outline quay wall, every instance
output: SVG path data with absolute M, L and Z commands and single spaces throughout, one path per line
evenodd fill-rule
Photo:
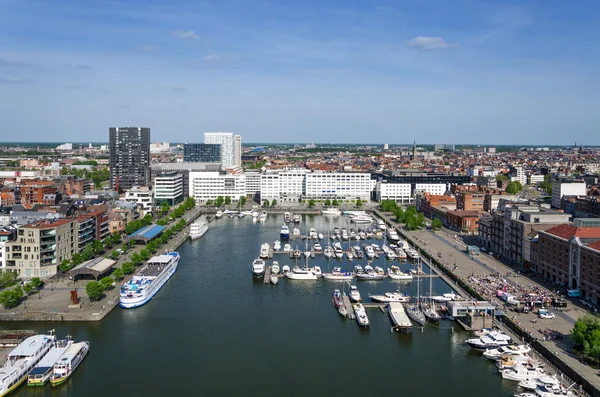
M 592 384 L 545 346 L 538 341 L 536 337 L 528 333 L 520 327 L 506 315 L 500 316 L 501 324 L 507 327 L 524 341 L 530 344 L 542 357 L 547 363 L 579 385 L 580 393 L 595 397 L 600 397 L 600 390 Z M 487 300 L 462 279 L 455 274 L 447 267 L 441 263 L 434 257 L 424 250 L 409 236 L 403 233 L 402 229 L 388 220 L 388 218 L 378 210 L 371 210 L 375 215 L 385 221 L 387 225 L 397 230 L 398 234 L 408 241 L 419 251 L 421 256 L 427 259 L 432 269 L 446 280 L 449 278 L 457 285 L 475 299 L 482 300 Z

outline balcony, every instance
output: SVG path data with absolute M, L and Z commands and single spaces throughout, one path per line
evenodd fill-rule
M 42 254 L 45 253 L 50 252 L 54 252 L 56 249 L 56 244 L 52 244 L 54 245 L 48 245 L 41 247 L 40 251 Z
M 47 231 L 43 231 L 40 233 L 40 237 L 43 238 L 49 236 L 55 236 L 56 234 L 56 229 L 54 229 Z

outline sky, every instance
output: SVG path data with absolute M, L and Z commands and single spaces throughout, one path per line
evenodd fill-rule
M 278 0 L 187 0 L 0 0 L 0 141 L 107 141 L 109 126 L 150 126 L 152 141 L 202 142 L 204 131 L 230 131 L 241 135 L 243 142 L 393 143 L 431 143 L 560 145 L 574 143 L 600 146 L 600 1 L 530 0 Z

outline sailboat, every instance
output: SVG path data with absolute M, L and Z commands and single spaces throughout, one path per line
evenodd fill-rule
M 426 319 L 425 314 L 421 311 L 420 302 L 420 297 L 419 293 L 420 283 L 419 277 L 417 275 L 417 288 L 416 303 L 408 304 L 406 307 L 406 311 L 408 315 L 411 319 L 417 323 L 422 326 L 425 325 Z
M 438 322 L 441 317 L 437 312 L 435 308 L 435 304 L 432 298 L 432 278 L 430 273 L 429 281 L 430 280 L 429 302 L 421 302 L 421 308 L 423 313 L 428 320 L 434 322 Z M 430 272 L 431 274 L 431 269 Z

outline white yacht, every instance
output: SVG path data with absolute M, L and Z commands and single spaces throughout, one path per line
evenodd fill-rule
M 324 238 L 324 234 L 322 233 L 318 233 L 318 238 L 319 240 L 323 240 Z
M 330 258 L 335 255 L 334 249 L 329 245 L 327 245 L 323 251 L 324 256 L 329 259 Z
M 260 258 L 265 259 L 269 257 L 269 253 L 270 247 L 268 243 L 265 243 L 261 245 L 260 252 Z
M 293 222 L 296 223 L 300 223 L 300 215 L 296 214 L 294 214 L 293 217 Z
M 496 348 L 502 346 L 507 346 L 511 342 L 511 338 L 507 335 L 500 332 L 490 333 L 484 336 L 479 338 L 475 338 L 466 340 L 466 343 L 472 348 L 478 350 L 486 350 L 492 348 Z
M 367 316 L 366 311 L 362 304 L 360 303 L 356 303 L 352 305 L 356 316 L 356 319 L 358 323 L 361 327 L 368 327 L 369 325 L 369 320 Z
M 341 231 L 341 239 L 344 240 L 348 240 L 349 238 L 348 232 L 346 228 L 342 228 Z
M 525 367 L 517 366 L 519 367 L 508 368 L 500 370 L 503 379 L 511 380 L 520 382 L 523 381 L 538 379 L 545 375 L 546 375 L 544 369 L 534 366 L 529 366 Z
M 404 250 L 408 250 L 410 248 L 408 243 L 406 240 L 400 239 L 395 243 L 397 244 L 400 249 Z
M 411 281 L 414 279 L 413 278 L 412 274 L 408 273 L 402 272 L 399 267 L 395 265 L 388 269 L 388 275 L 391 280 L 407 281 Z
M 398 235 L 396 230 L 392 228 L 389 228 L 388 233 L 388 238 L 391 242 L 392 241 L 396 242 L 400 240 L 400 238 Z
M 357 287 L 353 285 L 350 285 L 348 295 L 351 301 L 354 302 L 360 302 L 362 299 L 359 291 Z
M 340 259 L 342 258 L 344 253 L 343 249 L 339 246 L 338 245 L 334 245 L 334 251 L 336 258 Z
M 252 271 L 254 276 L 258 276 L 258 277 L 263 275 L 265 271 L 265 263 L 263 259 L 262 258 L 258 258 L 253 261 L 252 266 Z
M 331 207 L 321 211 L 322 215 L 327 216 L 339 216 L 341 215 L 341 211 L 338 209 L 334 207 Z
M 529 353 L 531 351 L 531 347 L 528 345 L 522 345 L 517 344 L 513 345 L 509 345 L 487 350 L 483 352 L 483 356 L 487 358 L 492 360 L 496 360 L 501 357 L 511 355 L 520 355 Z
M 306 267 L 304 268 L 300 268 L 296 265 L 292 270 L 286 274 L 286 277 L 292 280 L 317 280 L 317 277 L 314 272 L 310 269 Z
M 540 386 L 550 390 L 561 390 L 561 384 L 559 380 L 554 376 L 546 375 L 532 380 L 522 381 L 517 385 L 526 390 L 536 390 Z
M 36 365 L 50 350 L 54 346 L 55 335 L 34 335 L 26 339 L 21 343 L 7 355 L 5 363 L 0 368 L 0 396 L 3 396 L 13 391 L 26 380 L 29 373 Z
M 259 216 L 258 219 L 259 222 L 265 222 L 267 218 L 268 215 L 266 211 L 262 211 Z
M 190 232 L 189 236 L 191 240 L 194 240 L 200 238 L 207 232 L 209 228 L 208 226 L 209 225 L 204 222 L 197 220 L 199 221 L 196 221 L 190 225 Z
M 325 273 L 323 274 L 323 278 L 327 280 L 344 281 L 352 280 L 354 276 L 351 272 L 343 271 L 342 271 L 341 267 L 334 267 L 331 273 Z
M 410 297 L 403 293 L 399 292 L 388 292 L 382 295 L 369 295 L 372 301 L 379 303 L 386 303 L 395 302 L 406 303 L 410 301 Z
M 153 297 L 163 286 L 177 270 L 178 264 L 180 257 L 177 252 L 170 252 L 149 259 L 145 267 L 122 286 L 120 290 L 120 306 L 124 308 L 133 308 L 141 306 L 150 301 Z
M 279 240 L 275 240 L 273 246 L 273 250 L 277 252 L 281 250 L 281 242 Z
M 286 240 L 289 239 L 290 235 L 289 227 L 285 224 L 283 225 L 282 226 L 280 232 L 280 237 L 282 240 Z
M 365 248 L 365 252 L 368 259 L 373 259 L 375 256 L 375 252 L 372 246 L 367 245 Z
M 310 228 L 309 231 L 308 238 L 311 239 L 316 239 L 318 238 L 318 234 L 315 228 Z
M 372 217 L 365 213 L 358 213 L 360 214 L 356 214 L 350 215 L 350 218 L 351 222 L 358 223 L 370 223 L 374 222 Z
M 294 228 L 292 231 L 292 236 L 296 237 L 300 237 L 301 233 L 299 229 L 298 228 Z
M 378 273 L 374 270 L 372 266 L 368 265 L 367 264 L 364 268 L 364 273 L 361 273 L 357 274 L 357 279 L 362 280 L 383 280 L 384 276 L 383 275 Z
M 429 297 L 434 301 L 440 303 L 448 302 L 449 301 L 461 299 L 461 297 L 452 291 L 451 293 L 445 293 L 441 295 L 437 295 Z
M 313 244 L 313 250 L 316 252 L 322 252 L 323 250 L 322 246 L 318 242 Z
M 409 249 L 406 253 L 410 259 L 414 260 L 418 260 L 420 257 L 418 251 L 417 251 L 413 249 Z
M 221 218 L 223 216 L 223 212 L 220 210 L 216 212 L 215 217 L 217 218 Z
M 277 261 L 273 261 L 271 268 L 271 273 L 277 275 L 279 273 L 280 269 L 279 263 Z
M 292 249 L 291 245 L 286 243 L 283 248 L 283 252 L 288 253 L 292 251 Z
M 292 214 L 289 212 L 284 212 L 284 222 L 287 223 L 291 222 L 292 218 Z
M 377 228 L 381 230 L 386 230 L 387 228 L 386 222 L 381 219 L 377 219 Z

